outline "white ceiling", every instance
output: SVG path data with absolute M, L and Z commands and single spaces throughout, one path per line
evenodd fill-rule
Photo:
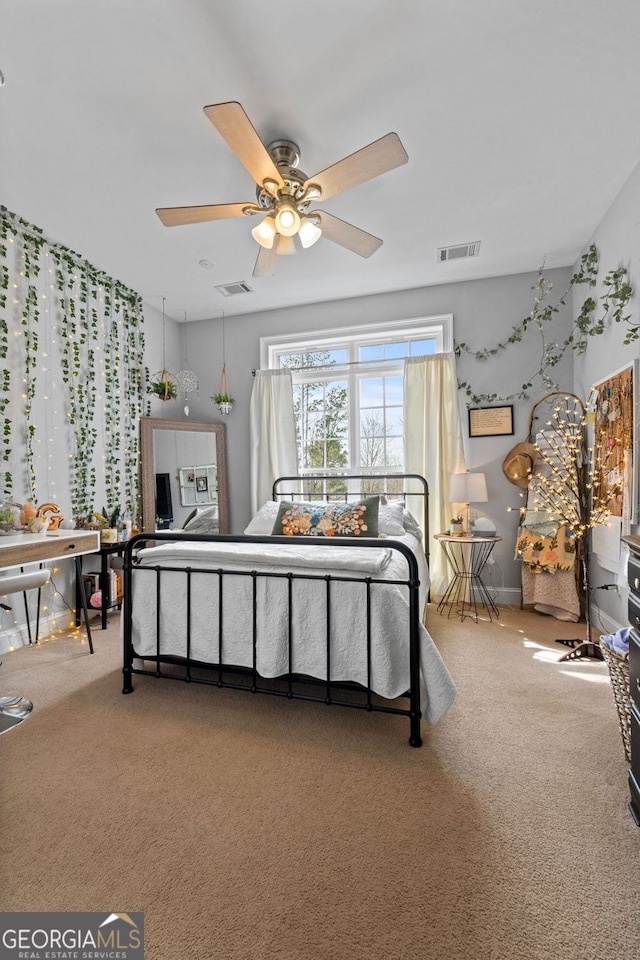
M 573 264 L 640 157 L 640 4 L 635 0 L 237 0 L 0 0 L 0 66 L 6 81 L 0 92 L 0 202 L 138 293 L 177 320 L 214 317 L 470 279 Z M 274 278 L 251 278 L 258 248 L 249 231 L 256 221 L 248 218 L 171 228 L 162 227 L 154 208 L 255 200 L 252 178 L 202 112 L 205 105 L 228 100 L 240 101 L 265 144 L 283 137 L 299 143 L 302 168 L 309 176 L 391 131 L 398 133 L 410 158 L 406 165 L 326 201 L 327 211 L 384 239 L 383 246 L 368 260 L 325 240 L 293 257 L 281 257 Z M 480 258 L 438 265 L 436 247 L 481 240 Z M 243 280 L 253 288 L 252 294 L 224 299 L 213 285 Z

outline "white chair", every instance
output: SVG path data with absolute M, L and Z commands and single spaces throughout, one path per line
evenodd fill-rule
M 47 567 L 33 571 L 14 575 L 0 576 L 0 608 L 10 610 L 10 606 L 2 602 L 3 598 L 12 594 L 21 592 L 26 595 L 26 591 L 33 589 L 40 589 L 50 580 L 51 572 Z M 4 714 L 8 717 L 14 718 L 16 722 L 23 719 L 30 714 L 33 708 L 32 702 L 20 696 L 0 696 L 0 715 Z

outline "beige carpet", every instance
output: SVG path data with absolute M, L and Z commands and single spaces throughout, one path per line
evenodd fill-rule
M 29 719 L 0 738 L 2 779 L 1 910 L 144 911 L 148 960 L 347 960 L 636 960 L 640 955 L 639 831 L 627 810 L 626 763 L 605 664 L 594 661 L 558 663 L 566 648 L 553 642 L 556 637 L 582 636 L 583 626 L 558 622 L 534 613 L 502 608 L 500 622 L 460 623 L 429 611 L 428 625 L 458 685 L 458 700 L 434 728 L 425 727 L 423 749 L 408 747 L 408 721 L 400 718 L 138 677 L 134 694 L 122 697 L 117 618 L 105 632 L 95 629 L 95 656 L 75 636 L 6 654 L 0 672 L 0 689 L 33 698 L 36 708 Z

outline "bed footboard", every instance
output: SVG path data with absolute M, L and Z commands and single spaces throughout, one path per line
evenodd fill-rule
M 421 747 L 421 633 L 418 566 L 411 548 L 395 540 L 374 541 L 339 540 L 339 549 L 345 552 L 344 570 L 331 563 L 331 573 L 317 568 L 316 561 L 325 549 L 336 551 L 336 538 L 295 538 L 296 561 L 284 564 L 291 537 L 199 535 L 166 531 L 137 535 L 128 542 L 123 555 L 124 594 L 123 611 L 123 694 L 133 693 L 133 675 L 194 682 L 409 717 L 411 747 Z M 393 573 L 369 572 L 369 550 L 373 559 L 391 550 Z M 266 550 L 277 550 L 279 563 L 250 563 L 250 556 Z M 358 550 L 356 571 L 350 570 L 350 550 Z M 306 548 L 313 550 L 313 561 L 306 562 Z M 382 674 L 388 660 L 392 679 Z M 407 698 L 406 706 L 395 701 Z

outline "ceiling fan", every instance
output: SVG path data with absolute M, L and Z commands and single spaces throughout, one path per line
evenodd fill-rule
M 312 203 L 327 199 L 342 191 L 370 180 L 407 162 L 408 156 L 397 134 L 391 132 L 310 178 L 297 168 L 300 157 L 298 145 L 288 140 L 277 140 L 265 147 L 240 103 L 226 102 L 204 107 L 204 113 L 235 153 L 256 182 L 256 201 L 155 209 L 164 226 L 183 225 L 251 215 L 265 215 L 251 231 L 260 248 L 253 272 L 254 277 L 270 276 L 275 272 L 277 256 L 296 253 L 295 236 L 304 248 L 308 248 L 322 236 L 363 257 L 370 257 L 382 244 L 382 240 L 324 211 L 308 209 Z

